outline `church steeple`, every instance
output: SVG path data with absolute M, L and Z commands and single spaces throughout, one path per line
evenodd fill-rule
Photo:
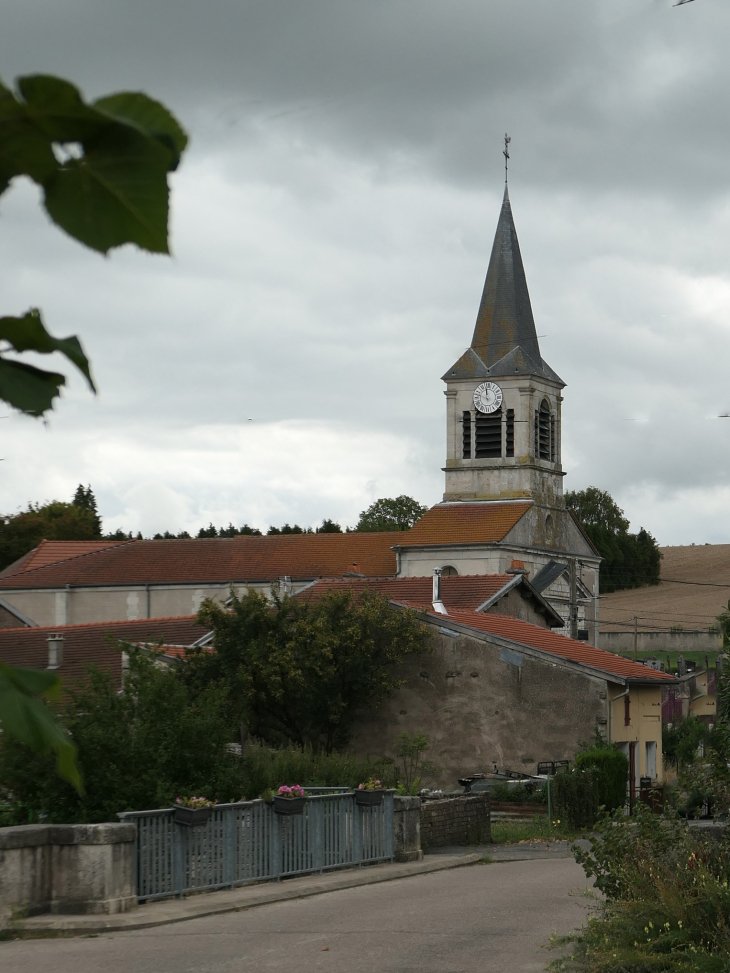
M 563 382 L 541 356 L 507 185 L 505 191 L 471 345 L 443 377 L 447 385 L 447 447 L 445 500 L 498 500 L 528 498 L 551 509 L 562 509 L 561 410 Z
M 444 380 L 518 374 L 535 375 L 559 382 L 561 378 L 542 360 L 517 234 L 514 223 L 507 185 L 505 184 L 504 196 L 472 340 L 470 347 L 443 377 Z

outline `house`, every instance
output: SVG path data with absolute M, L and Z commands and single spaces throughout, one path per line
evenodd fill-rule
M 142 645 L 166 647 L 170 656 L 180 655 L 182 647 L 190 648 L 207 635 L 207 630 L 198 623 L 195 616 L 146 620 L 107 622 L 78 625 L 0 629 L 0 661 L 10 665 L 51 670 L 61 677 L 65 686 L 69 686 L 85 677 L 91 666 L 111 675 L 117 687 L 121 688 L 125 659 L 116 644 L 121 641 Z
M 618 743 L 630 761 L 632 788 L 637 792 L 641 776 L 663 781 L 661 705 L 663 687 L 676 685 L 675 677 L 554 632 L 547 615 L 534 609 L 529 618 L 531 594 L 524 582 L 513 590 L 509 614 L 502 613 L 509 603 L 496 599 L 501 579 L 436 576 L 432 587 L 417 578 L 324 580 L 315 582 L 296 597 L 315 599 L 335 590 L 351 589 L 355 595 L 367 588 L 384 594 L 395 608 L 411 607 L 433 632 L 433 653 L 407 659 L 401 668 L 402 687 L 374 713 L 364 713 L 358 721 L 352 745 L 360 756 L 394 755 L 394 745 L 400 733 L 426 733 L 431 744 L 427 755 L 440 769 L 438 783 L 451 788 L 466 774 L 491 771 L 494 767 L 535 773 L 538 761 L 573 758 L 582 743 L 591 743 L 597 730 L 608 741 Z M 493 597 L 478 603 L 490 583 L 496 589 Z M 526 599 L 524 609 L 514 603 L 518 597 Z

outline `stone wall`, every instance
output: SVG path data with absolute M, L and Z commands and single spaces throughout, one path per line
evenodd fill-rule
M 496 763 L 498 768 L 535 773 L 539 761 L 565 759 L 573 761 L 582 741 L 592 739 L 596 728 L 605 729 L 607 724 L 606 679 L 559 658 L 510 644 L 509 652 L 498 638 L 466 629 L 455 638 L 443 633 L 439 620 L 427 621 L 433 633 L 433 653 L 407 657 L 396 674 L 404 681 L 395 694 L 374 711 L 362 713 L 355 724 L 352 745 L 358 757 L 395 756 L 395 744 L 403 732 L 427 735 L 430 747 L 423 756 L 440 770 L 423 783 L 449 791 L 458 788 L 458 779 L 474 773 L 490 773 Z
M 81 825 L 34 825 L 0 828 L 0 926 L 12 919 L 13 915 L 34 915 L 46 912 L 61 914 L 111 914 L 128 911 L 136 906 L 135 869 L 136 827 L 131 824 L 85 824 Z
M 422 802 L 420 812 L 420 841 L 423 849 L 453 845 L 485 844 L 491 842 L 491 829 L 489 796 L 485 793 Z

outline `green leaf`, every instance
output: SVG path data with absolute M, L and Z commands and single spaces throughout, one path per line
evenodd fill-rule
M 167 173 L 175 169 L 188 139 L 178 122 L 165 107 L 142 93 L 121 93 L 102 98 L 92 105 L 86 104 L 77 88 L 71 83 L 53 76 L 35 75 L 18 79 L 19 97 L 0 85 L 0 193 L 14 175 L 27 174 L 44 188 L 44 204 L 51 218 L 70 235 L 101 253 L 130 242 L 153 252 L 167 253 L 168 194 Z M 84 153 L 57 163 L 52 149 L 71 145 L 80 146 Z
M 180 157 L 188 142 L 187 135 L 174 117 L 164 105 L 141 92 L 124 92 L 95 100 L 93 107 L 118 120 L 132 124 L 144 133 L 149 134 L 161 141 L 175 153 L 176 161 L 172 168 L 176 168 Z
M 82 142 L 96 137 L 109 121 L 84 103 L 79 91 L 72 83 L 56 77 L 43 75 L 33 75 L 17 79 L 17 87 L 24 101 L 27 114 L 36 126 L 52 142 L 64 143 L 73 142 Z
M 0 340 L 6 340 L 18 352 L 33 351 L 43 354 L 59 352 L 66 356 L 84 375 L 92 391 L 96 391 L 90 372 L 90 365 L 77 336 L 72 336 L 62 339 L 57 339 L 47 332 L 38 309 L 32 308 L 22 317 L 0 317 Z
M 22 412 L 32 416 L 39 417 L 53 407 L 53 401 L 59 394 L 60 387 L 65 384 L 65 378 L 62 374 L 44 371 L 35 367 L 21 362 L 11 361 L 0 357 L 0 399 Z
M 80 160 L 71 159 L 56 171 L 44 184 L 44 203 L 51 218 L 70 234 L 95 250 L 106 253 L 109 249 L 131 242 L 152 252 L 168 253 L 167 229 L 168 203 L 167 167 L 171 154 L 161 143 L 140 134 L 131 128 L 121 134 L 118 128 L 110 129 Z
M 73 785 L 80 794 L 84 791 L 76 759 L 76 750 L 68 736 L 42 700 L 37 697 L 52 690 L 57 690 L 61 682 L 56 674 L 15 667 L 0 662 L 0 724 L 4 733 L 16 738 L 30 748 L 40 753 L 55 750 L 59 775 Z
M 11 179 L 17 175 L 26 174 L 41 184 L 53 171 L 57 165 L 49 140 L 36 128 L 27 116 L 25 108 L 20 104 L 11 91 L 0 82 L 0 194 L 5 191 Z

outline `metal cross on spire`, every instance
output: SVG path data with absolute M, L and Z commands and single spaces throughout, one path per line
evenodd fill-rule
M 509 150 L 509 145 L 511 141 L 511 136 L 510 138 L 506 132 L 505 134 L 504 142 L 505 146 L 503 152 L 505 159 L 505 185 L 507 185 L 508 179 L 508 162 L 510 157 Z

